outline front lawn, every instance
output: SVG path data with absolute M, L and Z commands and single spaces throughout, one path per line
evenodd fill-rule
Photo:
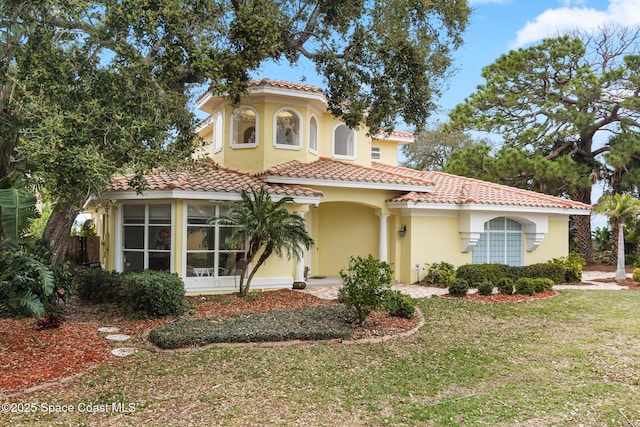
M 274 347 L 213 348 L 183 352 L 161 352 L 151 345 L 117 363 L 103 364 L 77 380 L 52 389 L 3 399 L 11 403 L 30 402 L 37 408 L 45 405 L 91 405 L 119 403 L 101 414 L 96 412 L 3 414 L 3 420 L 12 425 L 55 424 L 98 425 L 316 425 L 439 425 L 565 426 L 640 425 L 640 323 L 638 319 L 640 291 L 564 291 L 555 298 L 510 304 L 478 304 L 473 302 L 435 298 L 420 300 L 419 305 L 427 323 L 412 337 L 376 344 L 314 344 Z M 129 408 L 127 413 L 112 409 Z

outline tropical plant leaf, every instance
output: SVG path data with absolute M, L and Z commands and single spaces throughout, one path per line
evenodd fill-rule
M 20 187 L 15 188 L 0 189 L 0 223 L 1 225 L 0 234 L 12 240 L 17 240 L 20 236 L 20 231 L 27 227 L 29 218 L 33 215 L 33 209 L 36 204 L 36 197 L 32 194 Z
M 0 312 L 18 313 L 20 307 L 24 308 L 28 312 L 36 318 L 40 318 L 44 316 L 45 312 L 44 306 L 37 296 L 30 291 L 27 290 L 22 293 L 10 296 L 7 300 L 0 304 Z

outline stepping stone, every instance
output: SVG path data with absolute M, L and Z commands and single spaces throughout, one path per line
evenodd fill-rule
M 136 348 L 116 348 L 111 351 L 114 356 L 119 357 L 125 357 L 133 354 L 136 352 Z
M 130 339 L 130 337 L 129 335 L 119 334 L 111 334 L 113 335 L 108 335 L 104 338 L 110 341 L 118 342 L 122 342 L 126 341 Z
M 101 333 L 107 333 L 112 334 L 117 332 L 120 330 L 116 327 L 101 327 L 97 330 Z

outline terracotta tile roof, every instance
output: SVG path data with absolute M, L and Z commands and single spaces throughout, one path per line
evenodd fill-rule
M 256 177 L 244 172 L 229 168 L 219 167 L 210 162 L 199 164 L 193 171 L 182 171 L 174 172 L 158 171 L 145 176 L 147 183 L 145 191 L 174 190 L 232 193 L 242 190 L 256 189 L 266 186 L 270 194 L 303 197 L 321 197 L 323 192 L 297 185 L 288 185 L 268 184 Z M 109 191 L 131 191 L 135 190 L 128 182 L 134 176 L 132 175 L 115 178 L 109 186 Z
M 479 180 L 435 171 L 419 171 L 387 165 L 380 163 L 373 163 L 373 167 L 378 170 L 387 172 L 394 171 L 434 182 L 433 192 L 410 192 L 390 200 L 394 202 L 403 202 L 408 201 L 426 203 L 449 204 L 481 204 L 532 207 L 577 209 L 586 210 L 592 209 L 590 205 L 544 194 Z
M 248 88 L 264 86 L 268 86 L 277 87 L 285 89 L 292 89 L 316 93 L 324 95 L 324 91 L 320 88 L 315 86 L 285 81 L 266 78 L 249 81 L 247 86 Z M 196 101 L 196 105 L 202 101 L 209 96 L 211 96 L 211 92 L 207 91 L 199 97 Z
M 392 170 L 384 170 L 367 167 L 321 157 L 319 160 L 309 163 L 304 163 L 296 160 L 275 166 L 258 175 L 271 181 L 275 181 L 279 178 L 290 178 L 309 179 L 321 181 L 334 181 L 360 183 L 389 184 L 417 186 L 424 186 L 426 192 L 429 186 L 433 185 L 432 181 L 422 176 L 413 176 Z
M 375 134 L 374 138 L 390 138 L 388 139 L 398 138 L 415 139 L 415 135 L 409 132 L 397 130 L 393 130 L 391 133 L 387 133 L 384 129 L 380 129 L 376 135 Z
M 299 83 L 289 82 L 287 81 L 264 78 L 262 79 L 249 81 L 248 88 L 254 87 L 265 86 L 279 87 L 280 88 L 301 90 L 306 91 L 319 93 L 323 94 L 324 93 L 322 89 L 318 87 Z

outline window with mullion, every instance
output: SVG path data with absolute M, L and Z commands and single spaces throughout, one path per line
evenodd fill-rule
M 170 270 L 171 258 L 171 234 L 172 227 L 171 204 L 132 204 L 123 206 L 123 268 L 124 272 L 135 271 L 142 271 L 147 269 L 158 270 Z
M 484 225 L 484 230 L 472 252 L 472 263 L 476 264 L 485 263 L 497 263 L 517 266 L 523 264 L 523 240 L 522 227 L 520 223 L 504 217 L 500 217 L 487 221 Z
M 218 205 L 210 204 L 206 205 L 194 204 L 187 204 L 187 242 L 186 249 L 187 277 L 217 277 L 238 275 L 244 258 L 244 245 L 237 247 L 229 247 L 228 242 L 236 228 L 210 223 L 210 218 L 219 216 L 227 213 Z

